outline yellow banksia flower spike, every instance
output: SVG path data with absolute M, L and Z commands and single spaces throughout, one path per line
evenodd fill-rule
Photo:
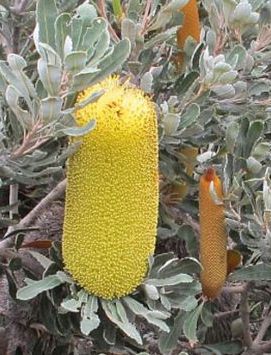
M 220 179 L 213 168 L 208 168 L 200 179 L 199 194 L 200 231 L 200 257 L 203 268 L 200 278 L 202 284 L 203 294 L 209 298 L 212 299 L 218 296 L 225 282 L 227 274 L 227 234 L 225 220 L 223 201 L 222 202 L 223 196 L 222 184 Z
M 96 128 L 81 139 L 82 143 L 79 149 L 68 161 L 67 187 L 63 236 L 63 257 L 66 268 L 80 285 L 89 292 L 104 299 L 119 298 L 132 292 L 140 285 L 146 274 L 148 265 L 148 257 L 154 252 L 158 211 L 158 151 L 157 120 L 154 105 L 139 89 L 133 88 L 127 83 L 120 85 L 117 77 L 111 77 L 79 94 L 78 103 L 95 92 L 105 90 L 104 94 L 95 102 L 77 111 L 76 118 L 79 125 L 84 125 L 93 117 L 96 121 Z M 72 142 L 79 139 L 73 137 Z

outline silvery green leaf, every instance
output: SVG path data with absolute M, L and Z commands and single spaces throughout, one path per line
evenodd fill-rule
M 42 170 L 37 172 L 33 172 L 29 170 L 24 169 L 22 168 L 20 169 L 22 174 L 27 178 L 36 178 L 48 175 L 51 175 L 55 173 L 59 173 L 60 172 L 62 168 L 60 166 L 56 167 L 54 166 L 50 166 Z
M 8 67 L 4 61 L 0 61 L 0 73 L 5 80 L 14 87 L 21 97 L 25 98 L 26 101 L 29 106 L 30 104 L 29 94 L 24 84 L 24 83 L 19 80 L 18 79 L 9 66 Z
M 201 314 L 204 303 L 203 302 L 197 306 L 194 310 L 189 313 L 184 321 L 183 326 L 183 330 L 184 334 L 188 339 L 188 340 L 192 342 L 196 342 L 198 341 L 197 334 L 197 325 L 200 314 Z
M 29 78 L 24 74 L 23 70 L 26 66 L 27 64 L 24 59 L 20 56 L 12 53 L 7 56 L 7 60 L 12 72 L 16 77 L 20 83 L 20 86 L 24 88 L 22 93 L 27 94 L 25 93 L 29 94 L 24 98 L 28 99 L 28 103 L 29 101 L 29 96 L 33 97 L 37 97 L 37 95 L 33 84 Z
M 263 184 L 263 194 L 264 210 L 267 211 L 271 211 L 271 187 L 270 172 L 270 168 L 267 168 L 265 174 Z
M 182 329 L 184 320 L 185 318 L 185 312 L 181 311 L 179 311 L 177 315 L 174 319 L 174 323 L 169 333 L 162 333 L 159 338 L 159 348 L 162 354 L 167 354 L 171 352 L 172 350 L 176 348 L 176 345 L 180 336 L 180 330 Z
M 252 7 L 250 3 L 249 4 L 247 0 L 241 0 L 239 4 L 238 3 L 231 17 L 231 22 L 236 23 L 240 26 L 241 25 L 255 24 L 258 22 L 259 18 L 259 14 L 255 12 L 252 12 Z
M 86 135 L 94 129 L 96 125 L 96 121 L 94 119 L 90 121 L 85 125 L 81 127 L 69 127 L 62 130 L 62 132 L 66 135 L 75 137 L 82 136 Z
M 147 284 L 143 285 L 143 286 L 146 293 L 147 297 L 153 300 L 158 300 L 159 298 L 159 293 L 156 287 L 152 285 Z
M 260 142 L 253 148 L 252 152 L 252 156 L 259 161 L 261 161 L 267 158 L 267 157 L 270 153 L 271 146 L 269 142 Z
M 28 111 L 22 109 L 19 105 L 19 98 L 22 97 L 15 87 L 11 85 L 9 85 L 6 90 L 5 97 L 10 108 L 16 116 L 16 117 L 22 126 L 22 127 L 27 128 L 31 127 L 32 123 L 33 123 L 32 116 Z
M 181 283 L 191 283 L 193 280 L 194 279 L 190 276 L 186 274 L 177 274 L 179 275 L 174 275 L 174 276 L 162 279 L 148 279 L 144 282 L 158 287 L 164 286 L 168 286 L 175 285 Z
M 164 306 L 167 311 L 170 311 L 172 307 L 172 305 L 168 298 L 162 294 L 160 296 L 160 301 L 163 306 Z
M 228 57 L 227 56 L 227 61 L 232 67 L 233 68 L 240 69 L 244 68 L 246 56 L 246 49 L 242 46 L 240 45 L 236 45 L 231 51 Z
M 231 70 L 232 69 L 230 65 L 230 64 L 224 62 L 224 61 L 221 61 L 217 62 L 214 66 L 214 71 L 216 75 L 218 74 L 222 74 L 227 72 Z M 217 56 L 215 59 L 216 59 L 219 57 Z
M 85 68 L 86 63 L 87 59 L 87 53 L 83 51 L 73 51 L 65 56 L 64 63 L 64 65 L 65 69 L 73 74 L 80 72 L 81 70 Z
M 83 36 L 85 31 L 83 27 L 83 20 L 79 17 L 73 17 L 71 23 L 71 37 L 73 46 L 73 50 L 77 51 L 78 50 L 80 49 L 80 44 L 83 38 Z
M 149 31 L 153 31 L 157 30 L 161 28 L 165 28 L 165 27 L 170 21 L 172 17 L 172 12 L 170 11 L 166 11 L 165 9 L 161 9 L 163 10 L 160 10 L 154 23 L 149 27 Z
M 204 324 L 208 327 L 212 327 L 214 318 L 214 316 L 212 312 L 212 308 L 210 303 L 204 303 L 204 305 L 202 309 L 201 318 Z
M 257 143 L 261 136 L 263 132 L 264 126 L 263 122 L 259 120 L 254 120 L 249 126 L 248 132 L 247 133 L 246 142 L 244 142 L 244 147 L 245 153 L 244 157 L 249 157 L 249 155 L 250 155 L 254 145 Z
M 41 100 L 40 105 L 40 115 L 39 115 L 42 119 L 44 123 L 48 123 L 58 119 L 61 113 L 62 103 L 63 105 L 63 101 L 64 100 L 59 97 L 48 97 L 48 98 Z
M 82 50 L 87 50 L 88 52 L 88 58 L 94 54 L 95 45 L 103 32 L 107 30 L 107 26 L 106 21 L 102 18 L 98 18 L 93 21 L 91 25 L 87 28 L 82 40 L 82 45 L 81 43 Z
M 56 274 L 59 279 L 64 283 L 73 284 L 74 282 L 74 281 L 66 272 L 62 271 L 57 271 L 57 273 Z
M 132 47 L 135 43 L 137 32 L 137 28 L 136 23 L 131 20 L 127 18 L 124 18 L 121 23 L 121 33 L 122 39 L 127 38 L 130 40 L 131 45 Z
M 187 225 L 182 225 L 179 229 L 176 237 L 178 237 L 185 241 L 186 248 L 191 256 L 196 256 L 198 253 L 198 243 L 197 239 L 196 234 L 192 227 Z M 190 274 L 190 270 L 186 271 L 184 272 Z M 194 267 L 195 267 L 197 263 L 198 262 L 194 263 Z M 192 262 L 193 264 L 194 258 L 191 259 L 193 260 Z M 194 268 L 190 268 L 193 270 L 194 270 Z M 194 271 L 192 271 L 192 272 L 196 272 Z
M 53 47 L 55 47 L 55 38 L 54 27 L 55 23 L 58 13 L 58 11 L 54 0 L 39 0 L 37 1 L 36 12 L 36 17 L 39 28 L 39 41 L 43 43 L 46 43 Z
M 226 133 L 226 143 L 228 151 L 232 153 L 234 152 L 234 150 L 237 138 L 238 138 L 239 130 L 239 126 L 238 122 L 234 121 L 228 125 Z
M 229 277 L 229 281 L 254 281 L 267 280 L 265 281 L 271 280 L 271 266 L 266 264 L 260 263 L 259 264 L 253 265 L 245 266 L 240 269 L 233 272 Z
M 60 68 L 62 67 L 62 64 L 61 59 L 57 52 L 50 46 L 49 45 L 44 43 L 40 43 L 39 46 L 39 53 L 42 59 L 48 64 L 56 66 Z
M 134 314 L 145 318 L 150 324 L 154 324 L 155 325 L 166 332 L 170 332 L 168 331 L 170 330 L 168 326 L 162 319 L 166 319 L 170 317 L 170 313 L 166 312 L 159 312 L 151 311 L 147 308 L 141 303 L 140 303 L 131 297 L 129 296 L 128 296 L 123 298 L 123 300 L 130 309 Z
M 234 87 L 230 84 L 226 84 L 224 85 L 214 86 L 212 87 L 212 91 L 218 96 L 224 99 L 227 99 L 233 97 L 235 95 L 235 91 Z
M 243 22 L 245 22 L 250 15 L 252 7 L 251 6 L 247 1 L 241 1 L 236 7 L 232 15 L 232 21 Z
M 213 53 L 213 51 L 215 47 L 217 38 L 216 39 L 216 34 L 214 30 L 210 29 L 207 31 L 206 38 L 206 43 L 211 53 Z
M 110 36 L 108 31 L 105 31 L 101 33 L 97 42 L 95 46 L 95 50 L 94 54 L 88 64 L 90 66 L 94 66 L 99 63 L 99 62 L 104 56 L 107 52 L 109 48 L 110 40 Z
M 200 114 L 200 107 L 198 104 L 194 103 L 191 103 L 193 104 L 189 105 L 185 112 L 181 117 L 179 128 L 179 129 L 183 129 L 188 127 L 197 120 Z
M 89 294 L 88 297 L 84 311 L 84 315 L 88 317 L 91 313 L 96 313 L 98 310 L 98 300 L 96 296 L 92 295 Z
M 195 71 L 192 71 L 190 72 L 182 78 L 182 77 L 176 81 L 175 85 L 175 89 L 176 91 L 179 95 L 186 94 L 189 89 L 193 84 L 199 76 L 199 73 Z
M 35 280 L 31 279 L 26 277 L 24 280 L 26 284 L 27 285 L 31 285 L 35 283 Z
M 202 267 L 200 263 L 196 258 L 192 257 L 187 257 L 180 259 L 176 259 L 173 264 L 169 264 L 168 267 L 164 268 L 163 269 L 163 265 L 159 270 L 159 274 L 161 278 L 163 277 L 167 277 L 172 276 L 175 274 L 183 273 L 186 274 L 198 274 L 202 269 Z M 183 228 L 179 231 L 181 235 L 185 234 L 185 233 L 188 228 Z M 192 237 L 191 233 L 188 235 Z M 185 226 L 183 227 L 187 227 L 189 226 Z M 184 236 L 184 240 L 186 240 L 185 238 Z
M 218 80 L 220 84 L 228 84 L 233 82 L 236 78 L 238 74 L 239 73 L 235 70 L 231 70 L 227 72 L 222 74 L 219 78 L 219 80 Z
M 254 157 L 250 156 L 246 161 L 248 171 L 254 174 L 256 174 L 260 172 L 262 168 L 262 164 L 255 159 Z
M 54 65 L 48 64 L 43 59 L 39 59 L 37 65 L 37 67 L 40 79 L 41 80 L 44 87 L 51 96 L 58 96 L 59 91 L 61 83 L 62 75 L 62 71 L 59 67 Z
M 169 136 L 175 134 L 179 126 L 180 120 L 180 116 L 176 114 L 170 113 L 169 113 L 164 116 L 163 123 L 165 134 Z
M 120 318 L 118 314 L 116 309 L 116 305 L 113 302 L 109 301 L 101 300 L 101 304 L 104 311 L 106 315 L 109 319 L 111 321 L 115 324 L 127 335 L 132 339 L 134 339 L 138 344 L 142 345 L 143 343 L 140 334 L 136 328 L 132 323 L 123 323 Z
M 89 4 L 86 0 L 84 3 L 79 6 L 76 10 L 76 14 L 75 15 L 72 19 L 71 26 L 71 34 L 73 45 L 74 50 L 81 50 L 83 49 L 82 44 L 84 36 L 86 32 L 93 22 L 97 16 L 97 14 L 96 10 L 94 6 Z
M 84 304 L 87 300 L 87 295 L 85 291 L 83 290 L 81 290 L 77 293 L 76 298 L 66 299 L 64 299 L 61 304 L 61 307 L 70 312 L 78 312 L 82 305 L 83 302 Z
M 261 80 L 254 83 L 249 87 L 248 92 L 250 96 L 256 95 L 254 96 L 260 96 L 264 93 L 269 93 L 270 91 L 270 82 L 271 81 Z
M 168 10 L 174 11 L 178 10 L 177 11 L 182 9 L 189 1 L 190 0 L 171 0 L 166 6 Z
M 95 329 L 100 325 L 100 319 L 97 314 L 95 314 L 93 313 L 89 318 L 85 318 L 81 319 L 80 324 L 80 329 L 82 333 L 83 334 L 87 336 Z
M 225 204 L 223 202 L 223 201 L 218 195 L 213 181 L 211 181 L 209 187 L 209 193 L 212 200 L 217 206 Z
M 70 36 L 67 36 L 64 43 L 64 47 L 63 52 L 64 56 L 65 56 L 72 52 L 73 46 L 72 40 Z
M 268 168 L 265 174 L 263 185 L 263 195 L 264 207 L 265 211 L 271 211 L 271 188 L 270 173 L 270 169 Z
M 45 256 L 37 252 L 33 251 L 29 251 L 29 255 L 30 254 L 41 264 L 44 269 L 46 269 L 54 262 Z
M 61 13 L 57 18 L 55 24 L 55 38 L 56 48 L 58 53 L 63 60 L 64 58 L 64 47 L 67 36 L 70 36 L 70 24 L 71 18 L 70 14 L 66 13 Z
M 71 89 L 75 91 L 79 91 L 83 90 L 89 86 L 93 85 L 112 73 L 126 60 L 129 55 L 130 51 L 130 44 L 129 40 L 125 39 L 116 44 L 114 48 L 113 52 L 108 55 L 100 61 L 99 66 L 99 70 L 94 73 L 87 73 L 83 71 L 74 76 L 73 80 L 73 84 Z
M 147 93 L 151 93 L 152 91 L 153 77 L 151 72 L 147 72 L 141 77 L 140 84 L 140 88 Z
M 127 6 L 127 17 L 133 19 L 133 20 L 137 20 L 138 18 L 138 12 L 139 14 L 142 10 L 142 5 L 144 6 L 140 0 L 129 0 Z
M 7 61 L 11 69 L 17 71 L 22 71 L 27 65 L 26 61 L 20 56 L 16 54 L 12 53 L 7 55 Z
M 1 68 L 0 71 L 0 92 L 5 92 L 7 85 L 6 81 L 1 73 Z
M 183 7 L 188 3 L 188 0 L 172 0 L 161 8 L 155 20 L 148 30 L 151 31 L 157 30 L 163 28 L 163 30 L 166 26 L 171 20 L 173 15 L 176 11 L 176 10 L 180 10 Z
M 177 26 L 169 29 L 160 33 L 159 33 L 148 41 L 145 45 L 145 49 L 149 49 L 160 43 L 163 43 L 167 41 L 174 36 L 176 36 L 176 32 L 178 28 Z
M 96 8 L 92 5 L 87 2 L 89 1 L 85 1 L 84 3 L 79 6 L 76 10 L 77 14 L 82 18 L 84 26 L 89 26 L 93 20 L 97 17 L 97 13 Z
M 32 283 L 31 284 L 21 288 L 17 291 L 17 299 L 22 300 L 29 300 L 35 297 L 41 293 L 52 289 L 62 284 L 62 281 L 55 275 L 49 275 L 43 279 Z
M 193 296 L 188 296 L 186 297 L 178 303 L 178 308 L 188 312 L 191 311 L 197 307 L 198 302 L 196 298 Z
M 103 90 L 101 90 L 92 94 L 88 97 L 82 101 L 79 102 L 74 105 L 74 108 L 75 110 L 84 108 L 86 106 L 96 101 L 103 95 L 105 91 Z

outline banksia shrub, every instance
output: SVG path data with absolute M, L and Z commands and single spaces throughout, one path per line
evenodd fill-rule
M 225 282 L 227 271 L 227 237 L 224 212 L 222 184 L 220 179 L 213 168 L 208 168 L 200 179 L 199 194 L 200 231 L 200 258 L 203 269 L 201 273 L 201 279 L 203 294 L 209 298 L 215 298 L 221 290 Z
M 270 330 L 262 319 L 270 319 L 271 239 L 270 88 L 271 6 L 269 1 L 235 0 L 198 1 L 188 0 L 147 1 L 16 0 L 0 2 L 0 15 L 0 239 L 0 325 L 8 336 L 8 354 L 20 353 L 20 348 L 30 354 L 98 354 L 102 353 L 149 354 L 188 354 L 262 352 L 270 351 Z M 220 179 L 212 168 L 199 177 L 205 166 L 216 166 L 223 177 L 223 193 Z M 46 331 L 36 336 L 32 329 L 36 323 Z M 158 212 L 158 149 L 160 186 Z M 240 259 L 241 251 L 244 266 L 234 270 Z M 242 324 L 243 337 L 233 329 Z M 197 5 L 202 7 L 204 16 L 200 20 Z M 225 325 L 222 332 L 216 327 L 218 321 Z M 257 337 L 253 323 L 262 328 Z M 226 240 L 235 251 L 227 252 Z M 176 70 L 176 64 L 182 64 L 182 72 Z M 12 302 L 10 297 L 20 299 L 20 303 Z M 66 209 L 63 234 L 62 229 L 64 210 Z M 198 45 L 202 27 L 202 43 Z M 223 200 L 228 202 L 224 212 Z
M 96 119 L 96 129 L 83 138 L 81 147 L 68 161 L 68 174 L 63 241 L 63 253 L 65 265 L 80 285 L 93 294 L 106 299 L 117 298 L 132 292 L 141 282 L 147 271 L 148 258 L 154 250 L 158 209 L 158 162 L 156 113 L 153 104 L 140 90 L 130 87 L 128 83 L 120 85 L 117 77 L 106 80 L 80 94 L 78 101 L 80 102 L 96 91 L 105 90 L 104 95 L 96 102 L 86 106 L 76 112 L 76 118 L 79 125 L 84 125 L 92 118 Z

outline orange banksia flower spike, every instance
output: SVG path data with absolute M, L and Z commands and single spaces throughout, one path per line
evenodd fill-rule
M 197 2 L 196 0 L 189 0 L 188 2 L 181 10 L 184 16 L 184 20 L 182 26 L 177 32 L 177 41 L 179 49 L 184 47 L 185 41 L 189 36 L 193 37 L 198 43 L 200 39 L 200 33 L 201 29 L 198 9 Z
M 203 268 L 200 277 L 202 285 L 203 293 L 207 297 L 212 299 L 218 296 L 225 282 L 227 274 L 227 235 L 224 212 L 222 183 L 216 172 L 214 168 L 208 168 L 200 179 L 199 194 L 200 229 L 200 257 Z
M 197 42 L 201 41 L 200 40 L 200 36 L 201 28 L 198 9 L 197 2 L 196 0 L 189 0 L 187 4 L 180 10 L 183 14 L 184 18 L 183 22 L 182 27 L 179 28 L 177 32 L 177 43 L 179 48 L 183 50 L 186 39 L 190 36 Z M 183 54 L 179 53 L 177 57 L 177 63 L 180 65 L 183 61 Z

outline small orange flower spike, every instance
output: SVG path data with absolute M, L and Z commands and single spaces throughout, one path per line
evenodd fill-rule
M 200 276 L 203 292 L 204 295 L 211 299 L 217 297 L 221 290 L 225 282 L 227 274 L 227 235 L 225 223 L 224 208 L 222 200 L 223 196 L 222 186 L 220 178 L 216 175 L 216 171 L 212 168 L 208 168 L 200 179 L 199 196 L 200 228 L 200 256 L 203 269 Z
M 196 0 L 189 0 L 188 2 L 181 10 L 184 16 L 184 20 L 182 25 L 183 26 L 178 29 L 177 34 L 177 43 L 179 48 L 183 50 L 186 39 L 190 36 L 193 37 L 196 42 L 200 42 L 200 36 L 201 28 L 198 9 Z M 179 67 L 183 62 L 183 53 L 179 53 L 176 58 L 176 62 Z
M 200 33 L 201 29 L 198 9 L 196 0 L 189 0 L 189 1 L 181 10 L 184 16 L 184 21 L 181 28 L 177 30 L 177 39 L 178 47 L 182 49 L 184 47 L 185 41 L 189 35 L 190 36 L 193 37 L 198 43 L 200 39 Z

